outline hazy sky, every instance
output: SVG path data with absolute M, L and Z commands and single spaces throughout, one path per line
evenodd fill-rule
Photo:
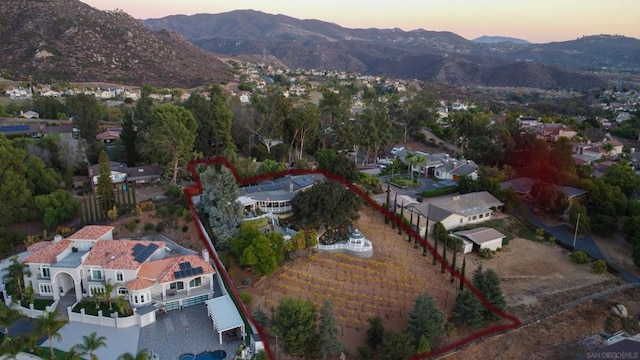
M 274 14 L 282 14 L 303 19 L 315 19 L 332 22 L 345 27 L 354 28 L 376 27 L 381 28 L 422 29 L 440 31 L 451 31 L 469 39 L 484 35 L 495 35 L 517 37 L 533 42 L 545 42 L 571 40 L 583 35 L 614 34 L 640 38 L 640 0 L 403 0 L 387 1 L 365 0 L 333 0 L 313 1 L 291 0 L 81 0 L 90 5 L 105 10 L 120 9 L 139 19 L 156 18 L 174 14 L 219 13 L 240 9 L 252 9 Z

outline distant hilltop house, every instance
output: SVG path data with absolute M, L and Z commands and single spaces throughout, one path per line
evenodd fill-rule
M 555 143 L 561 138 L 571 139 L 577 135 L 576 131 L 569 129 L 563 124 L 541 124 L 532 130 L 536 133 L 536 137 L 546 141 Z
M 107 226 L 90 225 L 86 226 L 67 238 L 56 236 L 54 240 L 35 243 L 27 249 L 27 254 L 22 261 L 29 269 L 31 275 L 25 275 L 25 284 L 32 284 L 35 295 L 59 301 L 62 296 L 73 295 L 77 302 L 96 293 L 105 291 L 104 282 L 107 281 L 115 285 L 112 296 L 125 296 L 133 308 L 162 307 L 171 310 L 197 303 L 203 303 L 211 297 L 214 287 L 214 268 L 209 262 L 209 256 L 205 249 L 201 255 L 195 254 L 185 255 L 175 254 L 161 241 L 117 240 L 113 238 L 113 227 Z
M 589 141 L 586 143 L 579 143 L 573 144 L 573 157 L 577 164 L 588 164 L 596 160 L 604 158 L 614 158 L 623 153 L 623 143 L 613 137 L 607 136 L 600 142 L 593 142 Z
M 272 213 L 282 218 L 291 215 L 292 208 L 290 203 L 297 193 L 310 188 L 316 183 L 324 180 L 324 176 L 320 174 L 309 174 L 305 175 L 288 176 L 270 180 L 266 180 L 256 185 L 244 187 L 240 189 L 240 196 L 238 200 L 245 208 L 249 213 L 254 213 L 258 210 L 264 213 Z
M 40 114 L 34 111 L 30 110 L 31 111 L 23 112 L 21 110 L 20 117 L 21 117 L 29 119 L 38 119 L 40 116 Z
M 127 183 L 144 184 L 150 184 L 157 183 L 161 178 L 162 173 L 159 165 L 155 164 L 136 167 L 128 167 L 126 164 L 117 162 L 110 162 L 111 168 L 111 180 L 115 188 L 125 190 Z M 99 180 L 98 169 L 98 164 L 89 166 L 88 170 L 88 174 L 92 187 L 95 192 Z
M 424 176 L 430 177 L 432 176 L 441 180 L 448 180 L 459 181 L 462 176 L 469 176 L 473 180 L 477 180 L 478 176 L 478 165 L 472 160 L 461 158 L 455 158 L 445 153 L 428 154 L 419 151 L 411 152 L 405 151 L 403 147 L 401 150 L 395 152 L 396 156 L 404 160 L 410 154 L 422 155 L 427 160 L 422 164 L 415 166 L 412 170 L 419 173 Z M 403 172 L 399 168 L 398 173 Z
M 105 143 L 105 144 L 109 144 L 116 140 L 118 140 L 122 131 L 121 127 L 116 129 L 108 129 L 105 131 L 100 133 L 95 136 L 98 141 L 101 141 Z
M 516 120 L 516 122 L 520 125 L 524 127 L 533 127 L 537 126 L 542 123 L 541 122 L 541 118 L 532 116 L 526 116 L 520 115 Z

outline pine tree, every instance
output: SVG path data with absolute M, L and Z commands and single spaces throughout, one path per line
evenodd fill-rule
M 469 289 L 465 289 L 459 293 L 456 298 L 454 307 L 452 311 L 455 321 L 460 324 L 475 327 L 480 327 L 484 325 L 484 320 L 483 311 L 485 308 L 481 300 L 473 293 Z
M 444 313 L 438 307 L 434 299 L 427 292 L 415 297 L 412 311 L 408 315 L 408 321 L 407 332 L 411 337 L 412 342 L 416 347 L 420 340 L 421 336 L 424 336 L 431 342 L 440 337 L 444 334 L 444 328 L 445 320 Z
M 397 215 L 397 192 L 395 195 L 394 202 L 393 211 L 393 215 Z M 395 219 L 392 219 L 392 229 L 395 229 L 396 227 L 396 223 Z
M 496 308 L 504 311 L 506 308 L 506 302 L 500 286 L 500 279 L 496 272 L 492 269 L 488 269 L 483 273 L 482 282 L 478 284 L 474 284 L 490 303 L 494 305 Z M 496 320 L 500 318 L 492 312 L 491 312 L 489 308 L 485 307 L 485 319 L 490 320 Z
M 337 356 L 344 347 L 344 345 L 337 340 L 338 328 L 337 322 L 333 310 L 333 306 L 331 300 L 325 300 L 323 306 L 320 311 L 320 321 L 318 329 L 318 334 L 320 342 L 320 353 L 323 360 L 330 356 L 332 357 Z

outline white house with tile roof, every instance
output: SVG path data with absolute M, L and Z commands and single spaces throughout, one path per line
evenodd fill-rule
M 211 297 L 214 286 L 213 276 L 215 272 L 209 261 L 208 253 L 183 255 L 173 255 L 163 241 L 113 240 L 113 227 L 107 226 L 89 225 L 65 239 L 58 235 L 53 241 L 35 243 L 28 248 L 26 257 L 21 261 L 29 267 L 30 276 L 25 276 L 25 284 L 32 284 L 36 296 L 57 300 L 70 293 L 75 295 L 77 301 L 89 296 L 96 292 L 105 292 L 103 282 L 107 281 L 114 285 L 113 297 L 125 296 L 134 308 L 150 305 L 171 310 L 203 302 Z

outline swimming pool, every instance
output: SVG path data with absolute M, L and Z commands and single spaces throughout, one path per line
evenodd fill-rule
M 203 352 L 197 355 L 190 353 L 186 353 L 180 356 L 178 360 L 222 360 L 226 358 L 227 354 L 224 350 L 218 350 L 214 351 L 209 351 Z

